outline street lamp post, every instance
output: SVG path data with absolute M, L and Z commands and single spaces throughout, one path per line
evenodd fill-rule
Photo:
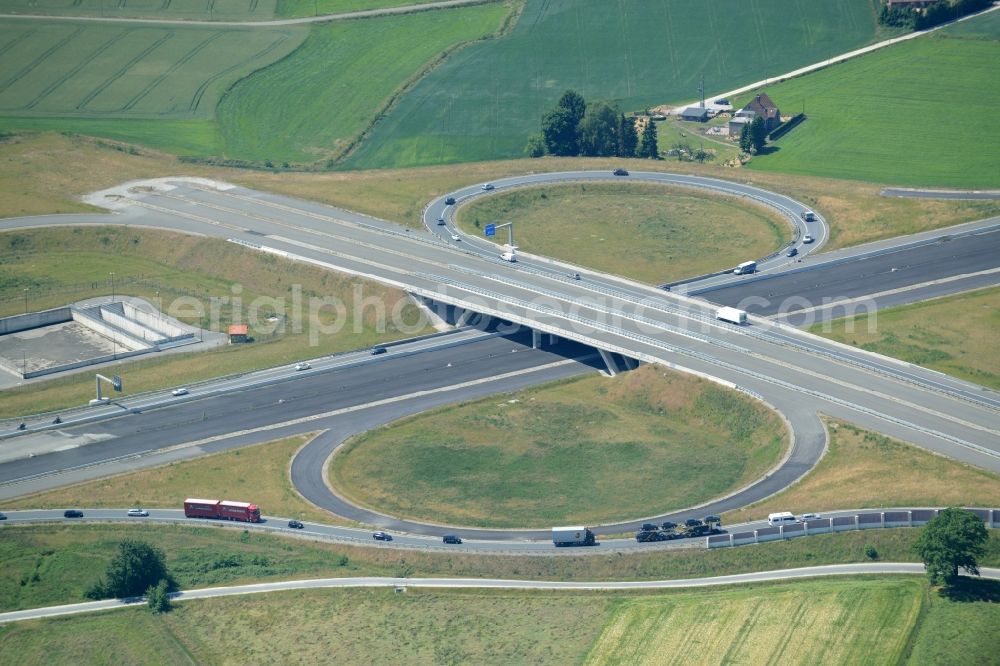
M 27 314 L 28 310 L 28 294 L 29 290 L 28 288 L 24 288 L 23 290 L 24 294 L 24 313 Z
M 112 297 L 111 302 L 113 303 L 115 299 L 115 274 L 114 272 L 110 272 L 111 285 L 112 291 Z

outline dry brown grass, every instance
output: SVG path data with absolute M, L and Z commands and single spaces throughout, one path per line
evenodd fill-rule
M 352 524 L 331 513 L 317 508 L 302 498 L 293 488 L 288 471 L 291 460 L 299 449 L 312 439 L 315 434 L 305 434 L 202 457 L 197 459 L 129 473 L 57 489 L 4 503 L 6 509 L 38 509 L 80 506 L 99 508 L 113 508 L 137 506 L 148 508 L 180 509 L 186 497 L 210 497 L 248 501 L 258 504 L 265 514 L 342 525 Z
M 926 452 L 912 445 L 861 429 L 851 424 L 831 419 L 825 419 L 830 436 L 829 450 L 819 464 L 802 481 L 783 492 L 752 506 L 723 514 L 724 521 L 731 523 L 767 518 L 768 513 L 780 511 L 806 512 L 850 508 L 925 506 L 995 506 L 1000 498 L 1000 475 Z

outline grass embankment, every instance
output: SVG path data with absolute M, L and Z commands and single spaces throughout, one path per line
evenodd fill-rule
M 575 264 L 655 284 L 718 270 L 721 266 L 734 265 L 748 258 L 763 257 L 781 246 L 791 235 L 790 227 L 769 210 L 750 205 L 745 201 L 701 192 L 695 189 L 621 183 L 583 183 L 524 189 L 492 196 L 460 208 L 457 220 L 463 231 L 480 237 L 486 224 L 515 221 L 515 240 L 524 251 L 565 260 Z M 499 244 L 508 242 L 506 231 L 490 239 Z
M 0 14 L 18 14 L 120 18 L 177 19 L 207 21 L 213 20 L 232 21 L 252 21 L 267 20 L 274 17 L 276 2 L 284 2 L 285 0 L 228 1 L 224 0 L 208 3 L 201 0 L 172 0 L 152 2 L 105 2 L 99 0 L 0 0 Z M 374 0 L 365 4 L 381 4 Z M 359 4 L 365 0 L 357 0 Z
M 458 549 L 446 553 L 336 544 L 223 526 L 148 524 L 137 522 L 54 524 L 4 526 L 0 549 L 6 575 L 0 578 L 0 610 L 13 610 L 81 601 L 85 590 L 104 573 L 122 538 L 142 539 L 164 550 L 167 564 L 182 589 L 293 579 L 376 575 L 409 577 L 430 576 L 507 578 L 589 581 L 612 580 L 651 580 L 711 576 L 816 565 L 869 561 L 864 550 L 873 545 L 882 561 L 918 561 L 912 551 L 919 529 L 894 529 L 828 534 L 738 548 L 640 552 L 551 556 L 475 555 Z M 980 566 L 1000 566 L 1000 535 L 991 529 L 986 555 L 980 560 Z
M 328 14 L 332 14 L 409 5 L 417 5 L 437 1 L 435 0 L 277 0 L 275 14 L 282 18 L 294 18 Z
M 496 32 L 511 9 L 503 3 L 490 4 L 353 21 L 339 21 L 313 26 L 308 39 L 291 55 L 235 84 L 226 94 L 216 112 L 225 142 L 225 156 L 262 162 L 266 160 L 311 163 L 338 156 L 381 113 L 406 84 L 442 58 L 442 54 L 462 43 L 482 39 Z
M 255 306 L 259 306 L 253 344 L 221 347 L 212 351 L 133 360 L 117 364 L 115 372 L 124 377 L 126 394 L 195 382 L 203 379 L 293 362 L 299 359 L 366 347 L 379 341 L 405 337 L 391 317 L 377 317 L 375 307 L 358 308 L 364 297 L 384 303 L 387 314 L 406 294 L 349 276 L 265 255 L 221 240 L 127 227 L 75 227 L 0 233 L 0 313 L 15 314 L 23 311 L 26 288 L 29 310 L 40 310 L 87 298 L 112 294 L 109 273 L 115 271 L 115 294 L 143 297 L 153 303 L 162 302 L 165 312 L 203 327 L 224 332 L 230 323 L 249 323 Z M 0 416 L 14 416 L 85 403 L 92 394 L 94 381 L 90 375 L 75 375 L 4 392 Z M 338 297 L 346 306 L 344 325 L 337 334 L 322 334 L 320 326 L 331 326 L 334 320 L 329 307 L 313 316 L 310 297 Z M 419 321 L 420 311 L 410 302 L 402 310 L 406 325 Z M 301 289 L 301 322 L 296 322 L 293 306 L 295 289 Z M 284 324 L 266 322 L 268 313 L 287 317 Z M 192 317 L 192 303 L 199 303 L 204 315 Z M 218 301 L 218 318 L 212 315 L 212 298 Z
M 880 310 L 870 316 L 865 314 L 813 326 L 812 332 L 848 344 L 926 367 L 995 389 L 1000 389 L 1000 355 L 996 351 L 997 330 L 1000 325 L 1000 288 L 991 288 Z
M 291 460 L 297 451 L 311 439 L 313 435 L 300 435 L 186 461 L 78 484 L 2 503 L 5 509 L 54 508 L 82 506 L 100 508 L 132 507 L 180 509 L 186 497 L 246 498 L 261 507 L 263 514 L 330 524 L 349 524 L 332 513 L 318 509 L 301 497 L 292 486 L 289 475 Z
M 898 44 L 852 61 L 770 87 L 767 92 L 784 113 L 797 113 L 804 107 L 809 119 L 776 142 L 774 152 L 753 159 L 752 170 L 857 179 L 911 186 L 933 186 L 963 188 L 1000 188 L 1000 130 L 995 123 L 984 122 L 1000 104 L 1000 88 L 995 84 L 1000 72 L 1000 14 L 994 12 L 924 37 Z M 962 112 L 955 113 L 955 100 L 961 100 Z
M 537 593 L 513 591 L 439 591 L 410 589 L 403 595 L 387 590 L 311 590 L 185 602 L 159 618 L 139 608 L 100 614 L 9 625 L 0 628 L 0 647 L 21 657 L 21 663 L 107 663 L 106 636 L 115 636 L 123 645 L 113 653 L 116 660 L 171 663 L 266 662 L 369 664 L 377 653 L 410 663 L 559 664 L 716 664 L 734 660 L 749 663 L 817 664 L 896 664 L 910 638 L 934 640 L 917 622 L 927 585 L 915 578 L 857 578 L 709 590 L 643 593 Z M 954 638 L 968 661 L 990 656 L 989 643 L 961 629 Z M 989 609 L 979 602 L 967 609 L 981 623 L 989 618 Z M 293 637 L 275 644 L 270 635 Z
M 787 438 L 781 420 L 749 398 L 698 379 L 649 365 L 611 380 L 596 376 L 565 381 L 422 414 L 366 433 L 346 443 L 331 462 L 331 484 L 346 497 L 389 514 L 448 524 L 504 527 L 549 526 L 555 524 L 596 524 L 653 515 L 705 501 L 759 477 L 779 460 Z
M 851 508 L 942 506 L 973 506 L 996 507 L 1000 496 L 1000 475 L 930 453 L 915 446 L 832 419 L 825 419 L 830 436 L 829 449 L 819 464 L 794 486 L 764 501 L 741 510 L 727 512 L 723 517 L 726 522 L 741 522 L 766 518 L 768 512 L 791 511 L 795 513 Z

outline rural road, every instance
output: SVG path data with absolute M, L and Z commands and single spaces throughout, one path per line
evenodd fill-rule
M 330 588 L 357 588 L 388 587 L 447 589 L 464 589 L 620 591 L 674 589 L 754 583 L 819 577 L 853 575 L 921 575 L 925 573 L 924 565 L 916 563 L 858 563 L 852 564 L 831 565 L 677 580 L 602 582 L 544 581 L 460 578 L 401 578 L 365 577 L 312 579 L 200 589 L 173 593 L 170 598 L 174 602 L 281 591 Z M 110 610 L 144 603 L 143 598 L 129 598 L 72 604 L 0 613 L 0 623 L 4 623 Z M 1000 568 L 981 568 L 981 577 L 1000 581 Z

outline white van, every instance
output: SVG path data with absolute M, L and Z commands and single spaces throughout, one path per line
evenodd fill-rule
M 792 524 L 797 523 L 796 517 L 790 512 L 769 513 L 768 520 L 768 524 L 771 526 L 776 526 L 786 524 Z
M 757 263 L 754 261 L 747 261 L 738 265 L 732 272 L 737 275 L 751 274 L 757 271 Z

